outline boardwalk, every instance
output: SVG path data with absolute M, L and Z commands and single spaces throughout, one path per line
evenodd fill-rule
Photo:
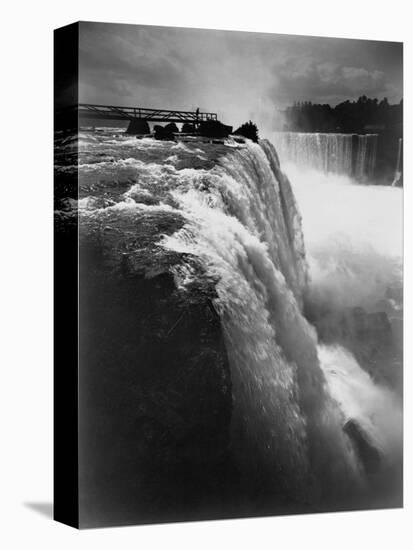
M 80 104 L 71 109 L 77 109 L 78 114 L 81 119 L 85 119 L 89 118 L 107 120 L 143 120 L 149 122 L 155 122 L 194 123 L 212 120 L 217 121 L 217 114 L 213 113 L 192 111 L 179 111 L 162 109 L 158 109 L 135 107 L 126 107 L 106 105 L 84 104 Z

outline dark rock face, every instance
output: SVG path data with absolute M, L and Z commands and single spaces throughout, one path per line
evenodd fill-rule
M 401 383 L 395 377 L 398 370 L 389 368 L 392 363 L 398 360 L 397 355 L 398 343 L 386 311 L 368 312 L 363 307 L 352 307 L 341 310 L 328 310 L 327 308 L 317 307 L 312 303 L 306 303 L 305 312 L 308 319 L 316 328 L 321 341 L 328 344 L 337 343 L 343 345 L 352 352 L 359 363 L 376 381 L 384 381 L 392 387 L 396 387 Z
M 232 133 L 232 126 L 227 126 L 218 121 L 212 120 L 207 121 L 202 121 L 199 126 L 199 134 L 204 137 L 219 138 L 226 137 Z
M 342 317 L 342 334 L 344 338 L 350 338 L 353 336 L 362 341 L 374 341 L 379 342 L 384 345 L 389 345 L 391 342 L 392 329 L 386 312 L 379 312 L 367 313 L 362 307 L 354 307 L 345 312 Z
M 355 448 L 357 454 L 367 474 L 374 474 L 379 470 L 381 462 L 381 457 L 379 452 L 369 439 L 365 432 L 355 420 L 348 420 L 343 428 L 345 433 L 349 436 Z
M 112 257 L 94 241 L 87 238 L 82 241 L 80 283 L 80 340 L 81 382 L 80 413 L 83 420 L 80 437 L 82 501 L 89 516 L 89 526 L 134 522 L 168 521 L 184 517 L 198 519 L 205 517 L 223 503 L 237 475 L 231 460 L 229 450 L 232 403 L 230 372 L 219 319 L 212 304 L 210 291 L 185 297 L 176 289 L 172 275 L 154 268 L 152 278 L 136 272 L 132 264 Z M 92 510 L 98 510 L 94 519 Z
M 186 123 L 185 122 L 182 126 L 182 133 L 192 134 L 196 133 L 196 129 L 194 124 Z
M 148 122 L 144 120 L 138 119 L 134 119 L 132 120 L 131 120 L 128 127 L 126 131 L 127 134 L 139 135 L 140 134 L 145 135 L 150 133 L 150 128 Z
M 179 133 L 179 130 L 176 124 L 174 123 L 169 123 L 164 127 L 165 131 L 172 133 Z
M 160 140 L 170 141 L 174 141 L 175 139 L 174 133 L 178 133 L 178 129 L 175 124 L 171 123 L 172 124 L 169 124 L 164 127 L 160 125 L 155 125 L 154 128 L 155 135 L 155 139 Z

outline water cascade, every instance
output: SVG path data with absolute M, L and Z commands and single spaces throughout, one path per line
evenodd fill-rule
M 353 175 L 357 181 L 363 181 L 373 178 L 376 164 L 377 144 L 378 136 L 375 134 L 368 134 L 364 135 L 351 136 L 357 143 L 356 148 L 356 154 L 355 167 L 351 173 L 347 172 L 347 175 Z
M 401 184 L 402 176 L 402 157 L 403 143 L 403 139 L 399 137 L 398 144 L 398 149 L 396 167 L 393 180 L 392 186 L 397 186 Z
M 363 487 L 362 467 L 351 439 L 342 428 L 349 419 L 348 411 L 339 405 L 329 385 L 325 367 L 319 363 L 325 354 L 318 347 L 317 334 L 302 313 L 302 301 L 308 279 L 300 216 L 289 181 L 281 171 L 277 155 L 270 142 L 262 141 L 260 145 L 251 144 L 223 158 L 208 185 L 200 189 L 174 191 L 172 195 L 187 219 L 185 227 L 161 242 L 163 246 L 197 259 L 211 277 L 217 281 L 218 297 L 214 304 L 222 319 L 232 371 L 234 407 L 233 428 L 233 445 L 244 475 L 261 494 L 276 491 L 294 498 L 301 503 L 310 502 L 317 507 L 317 501 L 343 503 L 347 493 L 352 495 Z M 185 287 L 191 280 L 193 268 L 189 263 L 175 271 L 178 286 Z M 346 137 L 335 141 L 336 150 L 342 153 L 351 140 Z M 365 384 L 374 386 L 373 381 L 367 377 Z M 363 423 L 364 429 L 368 432 L 369 424 Z
M 344 342 L 329 345 L 322 341 L 305 308 L 309 298 L 325 312 L 331 312 L 331 322 L 342 326 L 341 313 L 361 304 L 371 314 L 386 293 L 396 269 L 383 256 L 394 254 L 393 232 L 399 227 L 393 222 L 399 207 L 399 189 L 352 185 L 343 176 L 331 176 L 330 172 L 366 174 L 374 168 L 375 137 L 362 135 L 354 149 L 354 136 L 327 134 L 282 134 L 276 137 L 281 156 L 313 168 L 307 171 L 289 172 L 293 186 L 282 171 L 276 150 L 268 140 L 240 145 L 229 142 L 224 145 L 171 143 L 100 136 L 101 144 L 88 143 L 81 175 L 86 195 L 96 188 L 96 174 L 100 174 L 99 186 L 106 186 L 100 197 L 84 195 L 79 203 L 83 225 L 101 222 L 106 231 L 113 217 L 117 232 L 124 227 L 127 235 L 140 228 L 167 227 L 173 221 L 174 229 L 158 233 L 150 252 L 173 275 L 177 291 L 190 300 L 195 288 L 199 289 L 204 278 L 216 290 L 211 306 L 219 316 L 230 366 L 232 387 L 231 452 L 253 502 L 278 502 L 280 511 L 328 510 L 388 504 L 386 489 L 378 496 L 381 483 L 372 481 L 369 469 L 374 462 L 376 479 L 384 475 L 394 487 L 398 487 L 401 458 L 401 407 L 391 388 L 384 390 L 380 382 L 363 370 Z M 319 251 L 318 244 L 333 227 L 349 237 L 335 246 Z M 370 236 L 368 252 L 348 250 L 348 242 Z M 130 261 L 140 263 L 144 252 L 138 238 L 130 251 Z M 100 155 L 103 145 L 111 162 L 89 157 L 95 146 Z M 128 182 L 126 191 L 114 182 L 114 175 Z M 380 395 L 388 408 L 385 415 L 380 408 Z M 378 243 L 380 251 L 375 256 L 370 249 Z M 180 259 L 168 264 L 171 257 Z M 382 207 L 390 214 L 384 217 Z M 372 497 L 372 482 L 376 492 Z
M 322 172 L 352 176 L 359 181 L 367 181 L 373 177 L 376 164 L 377 141 L 378 136 L 374 134 L 358 135 L 354 134 L 320 133 L 278 132 L 272 135 L 272 139 L 280 155 L 281 161 L 316 169 Z

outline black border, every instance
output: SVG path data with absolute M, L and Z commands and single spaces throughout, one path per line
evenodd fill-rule
M 78 216 L 67 230 L 58 230 L 56 220 L 54 227 L 54 520 L 79 528 L 79 474 L 78 451 L 78 294 Z M 75 23 L 54 31 L 54 130 L 77 130 L 77 119 L 63 120 L 59 113 L 62 108 L 78 103 L 79 43 L 79 24 Z M 54 178 L 55 193 L 59 182 L 56 172 Z

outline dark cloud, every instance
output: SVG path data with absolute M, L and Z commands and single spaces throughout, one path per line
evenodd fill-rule
M 82 102 L 105 103 L 184 109 L 202 108 L 217 112 L 222 119 L 235 125 L 251 117 L 262 125 L 272 127 L 276 111 L 295 101 L 305 100 L 335 104 L 346 99 L 355 99 L 361 95 L 381 98 L 385 96 L 393 103 L 402 98 L 402 45 L 396 43 L 280 35 L 94 23 L 82 23 L 80 31 L 80 97 Z
M 333 62 L 318 62 L 312 59 L 302 60 L 290 59 L 283 65 L 275 69 L 278 76 L 278 83 L 270 92 L 284 102 L 289 103 L 292 97 L 298 101 L 310 100 L 322 103 L 335 103 L 348 98 L 355 98 L 363 94 L 372 97 L 382 97 L 387 94 L 394 95 L 386 80 L 386 75 L 382 70 L 351 66 L 342 66 Z M 400 96 L 392 99 L 400 100 Z

